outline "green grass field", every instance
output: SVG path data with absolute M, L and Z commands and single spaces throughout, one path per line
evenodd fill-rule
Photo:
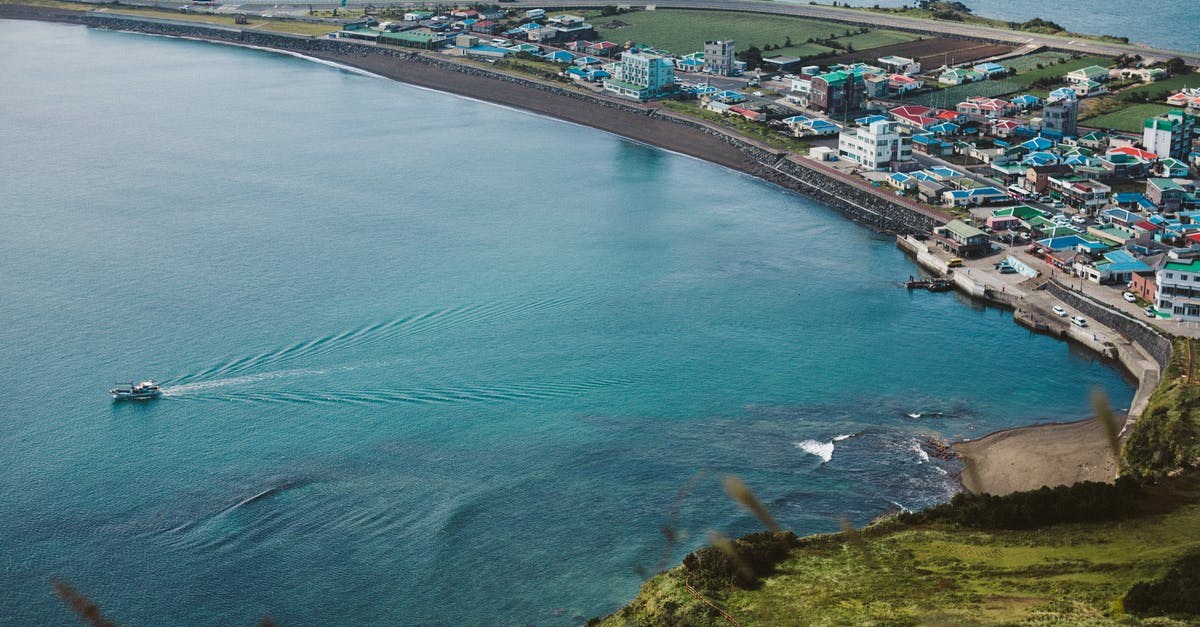
M 1069 63 L 1070 59 L 1070 55 L 1066 53 L 1056 52 L 1041 52 L 1003 60 L 999 63 L 1005 67 L 1015 69 L 1018 73 L 1031 71 L 1037 69 L 1037 64 L 1041 64 L 1044 66 L 1056 65 L 1060 59 L 1066 59 Z
M 1085 56 L 1079 59 L 1073 59 L 1061 64 L 1048 65 L 1040 70 L 1035 69 L 1018 74 L 1008 79 L 1028 86 L 1040 78 L 1047 77 L 1063 77 L 1067 73 L 1073 70 L 1094 65 L 1109 67 L 1112 63 L 1111 59 L 1104 57 Z
M 1193 72 L 1189 73 L 1176 75 L 1162 81 L 1140 85 L 1121 92 L 1120 97 L 1135 94 L 1148 93 L 1152 95 L 1156 95 L 1165 91 L 1173 93 L 1178 91 L 1185 87 L 1193 88 L 1200 86 L 1200 72 Z
M 1128 132 L 1141 133 L 1145 119 L 1174 109 L 1164 104 L 1139 104 L 1129 106 L 1121 110 L 1090 118 L 1081 119 L 1080 123 L 1086 126 L 1104 129 L 1114 129 Z
M 1024 85 L 1006 80 L 991 80 L 948 87 L 931 92 L 918 94 L 910 98 L 904 98 L 905 103 L 918 104 L 932 107 L 945 108 L 953 108 L 958 103 L 975 96 L 996 97 L 1021 91 Z
M 797 56 L 825 52 L 828 48 L 804 45 L 809 38 L 822 39 L 835 36 L 859 50 L 917 39 L 917 35 L 892 31 L 873 31 L 859 35 L 856 27 L 814 20 L 743 13 L 689 10 L 634 11 L 611 17 L 600 17 L 594 12 L 587 13 L 590 22 L 596 26 L 600 38 L 617 43 L 629 41 L 664 49 L 680 55 L 702 50 L 704 41 L 718 39 L 734 39 L 740 51 L 753 46 L 779 45 L 782 50 L 765 52 L 764 57 L 778 54 Z M 629 24 L 618 28 L 608 28 L 614 22 Z M 790 36 L 793 46 L 785 46 Z M 845 36 L 848 29 L 853 36 Z

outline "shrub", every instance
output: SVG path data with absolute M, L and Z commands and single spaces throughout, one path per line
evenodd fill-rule
M 1081 482 L 1070 486 L 1046 487 L 1036 490 L 1010 494 L 1005 496 L 958 494 L 948 503 L 918 512 L 902 514 L 898 519 L 907 523 L 920 523 L 942 521 L 973 528 L 1014 529 L 1031 529 L 1060 523 L 1114 520 L 1128 517 L 1136 513 L 1137 502 L 1142 493 L 1139 482 L 1123 476 L 1113 484 L 1097 482 Z
M 798 539 L 792 531 L 775 533 L 769 532 L 754 533 L 731 541 L 737 560 L 718 548 L 710 546 L 703 547 L 685 557 L 683 564 L 689 580 L 698 587 L 714 590 L 735 586 L 750 589 L 756 587 L 762 578 L 771 574 L 778 563 L 785 559 L 790 551 L 798 546 Z
M 1200 594 L 1196 594 L 1200 587 L 1200 550 L 1193 550 L 1175 562 L 1164 576 L 1156 581 L 1135 584 L 1124 597 L 1123 604 L 1125 611 L 1143 616 L 1170 614 L 1200 615 Z

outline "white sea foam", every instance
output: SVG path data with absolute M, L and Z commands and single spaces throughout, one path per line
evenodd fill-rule
M 839 435 L 833 438 L 833 442 L 843 441 L 852 437 L 856 434 L 842 434 L 844 435 Z
M 915 441 L 911 443 L 911 449 L 916 452 L 920 460 L 918 463 L 923 463 L 929 461 L 929 455 L 923 448 L 919 442 Z
M 820 457 L 825 462 L 831 461 L 835 446 L 833 442 L 820 442 L 812 439 L 794 443 L 796 447 L 810 454 Z

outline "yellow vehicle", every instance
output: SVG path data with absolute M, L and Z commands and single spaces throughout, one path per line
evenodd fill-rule
M 952 268 L 961 267 L 963 264 L 963 259 L 956 257 L 951 259 L 947 262 L 947 266 Z

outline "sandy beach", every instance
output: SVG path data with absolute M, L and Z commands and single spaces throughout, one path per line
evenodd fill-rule
M 951 446 L 967 463 L 961 477 L 964 487 L 972 492 L 1001 495 L 1048 486 L 1068 485 L 1081 481 L 1111 481 L 1116 477 L 1117 463 L 1102 425 L 1097 418 L 1070 423 L 1038 425 L 995 432 L 977 440 L 956 443 Z M 1119 423 L 1124 423 L 1124 416 L 1115 416 Z

